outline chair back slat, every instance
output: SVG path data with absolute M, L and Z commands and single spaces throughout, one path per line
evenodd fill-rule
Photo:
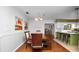
M 42 44 L 42 33 L 34 33 L 30 34 L 32 35 L 32 46 L 41 46 Z

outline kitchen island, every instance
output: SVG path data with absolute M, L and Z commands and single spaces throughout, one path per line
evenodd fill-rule
M 71 32 L 67 32 L 61 31 L 63 32 L 56 32 L 56 36 L 58 40 L 59 39 L 61 41 L 67 43 L 65 44 L 74 45 L 78 45 L 79 43 L 78 44 L 79 37 L 79 33 Z
M 63 47 L 69 51 L 74 52 L 75 52 L 79 51 L 79 46 L 78 48 L 79 44 L 79 33 L 73 32 L 69 32 L 65 31 L 67 32 L 62 31 L 60 32 L 56 32 L 56 39 L 53 40 Z
M 79 52 L 79 50 L 78 46 L 72 46 L 61 41 L 57 39 L 55 39 L 53 40 L 57 43 L 56 44 L 62 47 L 62 49 L 59 47 L 56 48 L 55 51 L 57 50 L 58 53 L 59 51 L 62 52 Z M 62 50 L 59 50 L 60 49 Z

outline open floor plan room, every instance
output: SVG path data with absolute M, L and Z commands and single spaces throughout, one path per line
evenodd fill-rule
M 79 52 L 79 6 L 0 6 L 0 52 Z

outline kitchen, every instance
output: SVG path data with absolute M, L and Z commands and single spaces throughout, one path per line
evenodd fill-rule
M 56 26 L 57 30 L 56 33 L 56 37 L 55 41 L 64 47 L 68 50 L 72 52 L 75 52 L 79 51 L 79 26 L 78 28 L 79 22 L 78 23 L 79 20 L 77 19 L 57 19 L 56 22 Z

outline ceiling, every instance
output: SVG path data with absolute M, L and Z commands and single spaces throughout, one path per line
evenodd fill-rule
M 31 18 L 39 16 L 43 16 L 45 18 L 53 19 L 54 18 L 58 18 L 58 17 L 63 15 L 64 14 L 69 13 L 77 7 L 75 6 L 17 6 L 17 8 L 23 12 L 23 13 L 27 15 L 26 12 L 29 12 L 29 14 L 28 14 Z

